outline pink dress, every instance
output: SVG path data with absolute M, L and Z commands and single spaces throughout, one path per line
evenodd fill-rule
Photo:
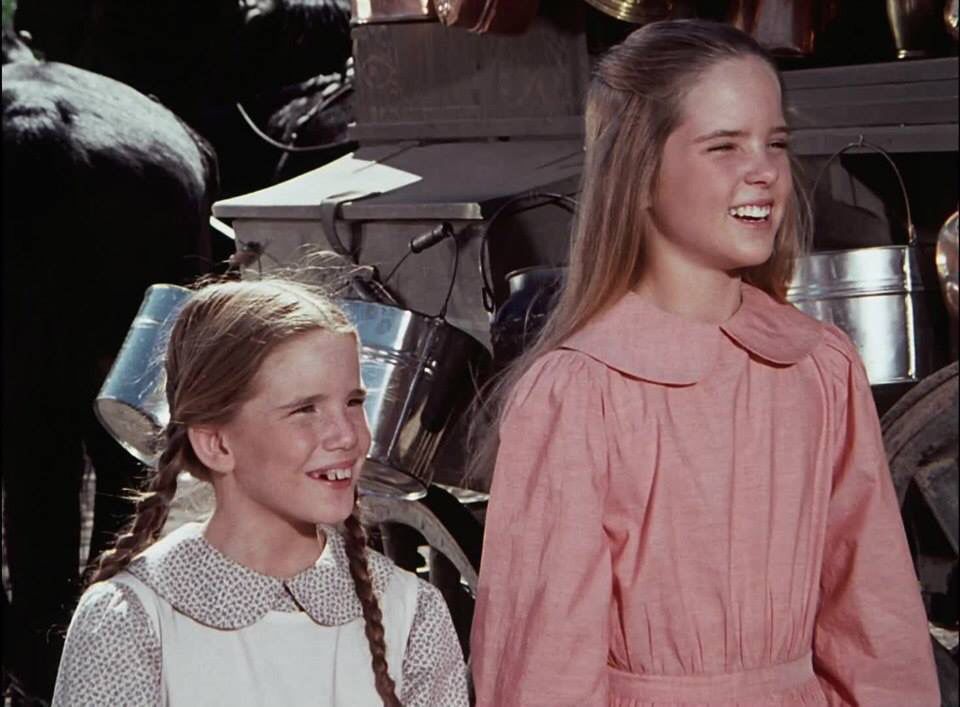
M 722 326 L 694 322 L 666 313 L 632 292 L 564 344 L 535 363 L 516 388 L 500 430 L 501 440 L 488 514 L 471 649 L 478 707 L 544 706 L 793 705 L 935 706 L 940 704 L 927 622 L 904 534 L 869 386 L 856 350 L 845 335 L 744 284 L 742 308 Z

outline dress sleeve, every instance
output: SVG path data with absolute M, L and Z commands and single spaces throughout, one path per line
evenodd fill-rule
M 501 423 L 499 448 L 485 523 L 485 537 L 473 629 L 471 658 L 478 707 L 607 706 L 608 696 L 609 617 L 612 600 L 612 563 L 602 519 L 607 485 L 607 450 L 602 391 L 597 364 L 580 353 L 561 351 L 542 357 L 518 383 Z
M 466 667 L 458 639 L 444 598 L 436 588 L 422 581 L 418 581 L 417 604 L 412 628 L 408 640 L 402 668 L 403 674 L 401 701 L 405 707 L 433 707 L 441 705 L 452 707 L 469 707 Z
M 846 402 L 837 418 L 838 453 L 830 498 L 821 581 L 821 599 L 817 617 L 814 646 L 814 667 L 830 705 L 868 705 L 872 707 L 937 706 L 940 700 L 927 623 L 884 450 L 877 413 L 863 366 L 855 350 L 843 337 L 849 364 L 846 385 Z
M 113 705 L 161 705 L 161 647 L 144 607 L 133 590 L 121 583 L 103 582 L 91 586 L 82 596 L 69 627 L 59 669 L 52 705 L 58 707 Z

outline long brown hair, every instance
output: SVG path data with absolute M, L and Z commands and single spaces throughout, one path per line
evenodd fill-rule
M 186 431 L 191 426 L 227 422 L 253 393 L 251 384 L 265 359 L 279 345 L 296 335 L 317 330 L 357 335 L 346 315 L 325 296 L 306 285 L 278 279 L 214 283 L 198 288 L 178 316 L 171 333 L 165 361 L 166 393 L 171 419 L 164 432 L 165 440 L 157 468 L 138 498 L 134 519 L 112 548 L 102 555 L 91 582 L 108 579 L 128 565 L 133 558 L 156 540 L 166 520 L 177 485 L 177 476 L 183 469 L 202 481 L 210 481 L 210 472 L 195 455 Z M 361 602 L 377 692 L 387 707 L 400 705 L 387 669 L 382 615 L 372 588 L 366 560 L 366 541 L 355 511 L 345 522 L 345 547 L 357 596 Z
M 476 416 L 471 436 L 476 451 L 471 460 L 468 477 L 490 475 L 499 443 L 497 431 L 504 403 L 517 381 L 536 359 L 557 347 L 640 283 L 644 268 L 645 210 L 654 195 L 664 144 L 681 119 L 683 99 L 696 80 L 719 61 L 754 56 L 769 65 L 783 85 L 773 59 L 755 40 L 730 25 L 700 20 L 676 20 L 651 23 L 635 31 L 598 61 L 588 90 L 585 114 L 585 159 L 565 281 L 551 315 L 534 344 L 502 373 L 484 396 L 485 415 Z M 769 261 L 741 272 L 741 278 L 783 302 L 795 259 L 809 243 L 809 211 L 805 196 L 796 179 Z M 796 173 L 796 162 L 791 159 L 791 167 Z

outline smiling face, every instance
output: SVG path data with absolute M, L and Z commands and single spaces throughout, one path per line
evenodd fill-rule
M 698 270 L 731 272 L 767 262 L 773 251 L 775 238 L 793 188 L 787 148 L 788 133 L 782 111 L 780 86 L 774 71 L 761 59 L 750 56 L 719 61 L 700 77 L 683 98 L 679 123 L 665 143 L 649 216 L 646 247 L 651 267 L 671 267 L 685 275 L 695 275 Z
M 222 509 L 252 523 L 257 518 L 282 520 L 292 525 L 333 524 L 343 521 L 352 511 L 356 481 L 371 442 L 365 412 L 356 337 L 319 330 L 300 334 L 278 346 L 265 359 L 252 384 L 255 392 L 229 421 L 219 427 L 220 443 L 226 454 L 221 474 L 215 474 L 214 483 L 218 488 L 218 511 L 224 503 L 233 507 Z

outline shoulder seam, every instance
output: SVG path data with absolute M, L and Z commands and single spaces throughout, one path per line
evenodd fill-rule
M 128 601 L 135 600 L 149 621 L 153 635 L 159 642 L 160 632 L 160 620 L 156 605 L 151 602 L 148 608 L 148 602 L 144 601 L 142 592 L 153 591 L 148 585 L 134 575 L 128 573 L 128 577 L 115 576 L 105 581 L 116 587 Z

